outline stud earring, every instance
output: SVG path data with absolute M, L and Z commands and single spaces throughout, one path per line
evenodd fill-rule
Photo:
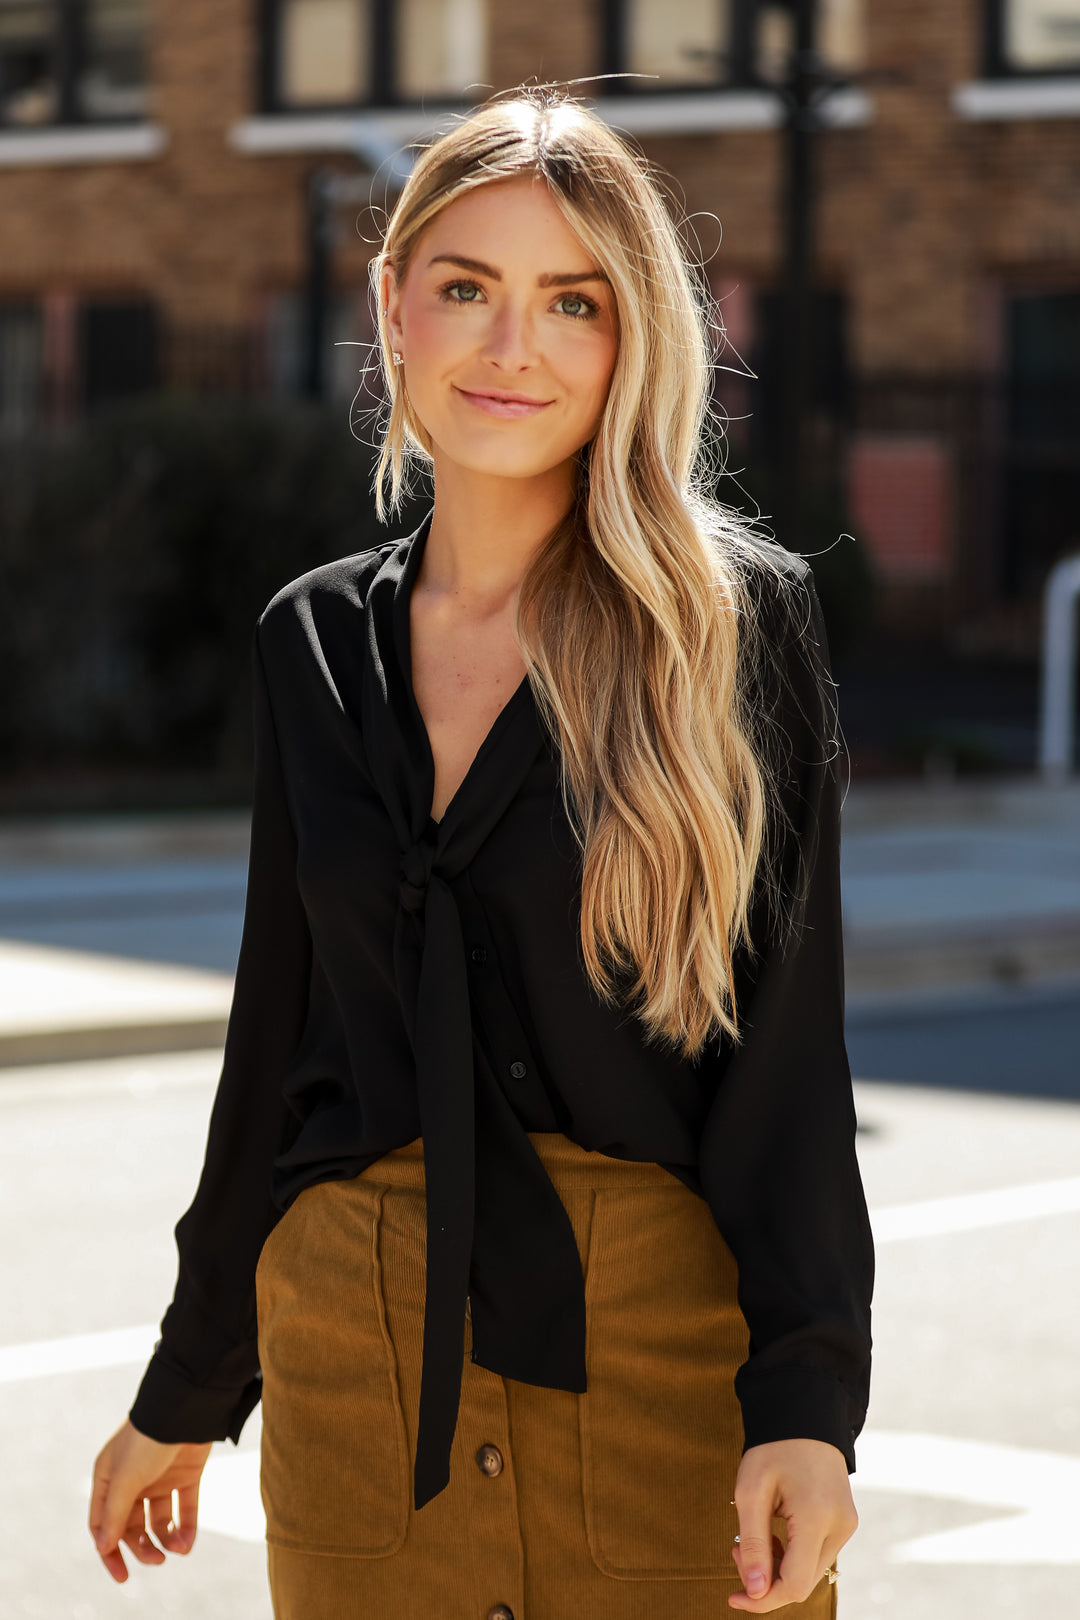
M 397 351 L 393 351 L 393 361 L 396 367 L 403 364 L 403 355 Z

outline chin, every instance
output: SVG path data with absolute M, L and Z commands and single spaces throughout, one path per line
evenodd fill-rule
M 575 449 L 554 448 L 546 451 L 530 450 L 525 446 L 514 446 L 508 442 L 478 446 L 474 443 L 468 445 L 452 446 L 443 450 L 447 460 L 472 473 L 507 478 L 526 479 L 540 477 L 569 460 L 575 453 Z

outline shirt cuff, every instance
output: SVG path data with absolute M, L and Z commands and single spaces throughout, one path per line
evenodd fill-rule
M 228 1438 L 237 1443 L 244 1424 L 261 1397 L 262 1379 L 260 1373 L 241 1386 L 218 1387 L 194 1385 L 156 1353 L 148 1365 L 129 1415 L 133 1427 L 149 1438 L 168 1444 L 199 1444 Z
M 857 1412 L 852 1395 L 840 1380 L 824 1370 L 800 1365 L 754 1374 L 736 1374 L 735 1386 L 742 1410 L 745 1439 L 744 1451 L 756 1445 L 797 1438 L 817 1439 L 833 1445 L 844 1455 L 849 1475 L 856 1470 L 854 1444 L 866 1414 Z

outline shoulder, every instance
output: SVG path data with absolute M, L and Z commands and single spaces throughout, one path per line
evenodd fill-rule
M 759 535 L 752 535 L 740 551 L 740 581 L 744 588 L 743 605 L 750 624 L 751 638 L 762 650 L 786 661 L 792 656 L 828 659 L 823 620 L 813 569 L 807 558 Z
M 277 656 L 284 656 L 290 648 L 308 647 L 332 636 L 336 627 L 344 627 L 347 635 L 355 633 L 355 615 L 364 608 L 369 586 L 386 560 L 403 542 L 399 538 L 323 564 L 299 576 L 278 590 L 257 618 L 255 639 L 263 654 L 271 650 Z
M 756 535 L 741 555 L 740 580 L 742 587 L 743 622 L 740 631 L 740 665 L 748 706 L 775 719 L 784 735 L 805 747 L 816 747 L 810 739 L 832 738 L 837 729 L 836 690 L 824 618 L 812 566 L 806 557 Z
M 340 600 L 362 607 L 368 585 L 386 559 L 402 542 L 398 539 L 325 563 L 299 576 L 281 588 L 264 608 L 257 621 L 260 629 L 282 618 L 294 617 L 316 602 Z

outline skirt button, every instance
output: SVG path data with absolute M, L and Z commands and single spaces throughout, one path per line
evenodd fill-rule
M 487 1614 L 486 1620 L 514 1620 L 513 1613 L 509 1606 L 501 1603 L 495 1605 L 490 1608 Z
M 475 1460 L 481 1471 L 489 1477 L 494 1478 L 502 1472 L 504 1465 L 504 1459 L 499 1449 L 491 1444 L 485 1444 L 477 1451 Z

